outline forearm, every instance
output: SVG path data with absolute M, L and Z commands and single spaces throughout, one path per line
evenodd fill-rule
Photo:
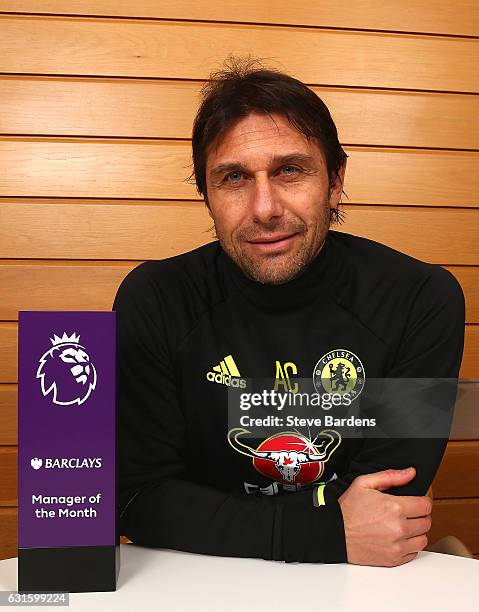
M 348 472 L 337 479 L 328 483 L 325 488 L 325 499 L 328 504 L 334 499 L 338 499 L 359 475 L 378 472 L 388 469 L 403 469 L 411 466 L 416 469 L 416 477 L 404 485 L 382 491 L 387 494 L 404 496 L 408 495 L 425 496 L 431 485 L 442 459 L 448 440 L 447 438 L 417 438 L 411 439 L 397 438 L 395 439 L 375 439 L 367 440 L 358 456 L 351 461 Z
M 328 506 L 314 508 L 311 489 L 277 496 L 248 495 L 239 490 L 227 493 L 208 486 L 176 478 L 171 478 L 143 490 L 128 506 L 122 516 L 120 527 L 124 535 L 137 544 L 205 554 L 238 557 L 248 557 L 287 561 L 335 563 L 347 561 L 341 510 L 335 499 Z

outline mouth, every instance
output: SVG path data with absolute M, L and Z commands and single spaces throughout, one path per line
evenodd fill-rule
M 281 234 L 274 236 L 270 236 L 260 237 L 254 240 L 247 242 L 256 250 L 263 252 L 275 252 L 283 250 L 290 246 L 298 234 L 296 232 L 292 234 Z

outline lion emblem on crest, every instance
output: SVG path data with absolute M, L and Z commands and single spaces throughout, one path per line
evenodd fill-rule
M 97 378 L 96 370 L 84 346 L 79 344 L 80 336 L 73 333 L 70 337 L 64 332 L 62 337 L 55 335 L 51 339 L 52 347 L 41 356 L 35 377 L 40 379 L 42 392 L 45 397 L 51 393 L 53 403 L 61 405 L 81 404 L 85 402 L 96 386 Z

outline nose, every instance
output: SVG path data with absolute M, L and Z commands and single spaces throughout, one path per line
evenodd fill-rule
M 282 216 L 284 212 L 284 208 L 277 193 L 275 191 L 268 176 L 261 175 L 257 175 L 251 194 L 251 202 L 250 202 L 253 219 L 259 222 L 266 223 L 274 217 L 278 217 Z

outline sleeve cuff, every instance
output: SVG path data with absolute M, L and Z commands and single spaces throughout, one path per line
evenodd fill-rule
M 347 483 L 344 483 L 339 479 L 326 482 L 323 491 L 324 502 L 325 506 L 334 504 L 342 494 L 348 487 Z
M 347 555 L 343 519 L 340 507 L 336 498 L 326 499 L 326 504 L 316 507 L 311 498 L 311 489 L 290 494 L 286 496 L 283 505 L 282 520 L 283 558 L 287 562 L 347 563 Z M 318 488 L 314 487 L 313 492 Z

